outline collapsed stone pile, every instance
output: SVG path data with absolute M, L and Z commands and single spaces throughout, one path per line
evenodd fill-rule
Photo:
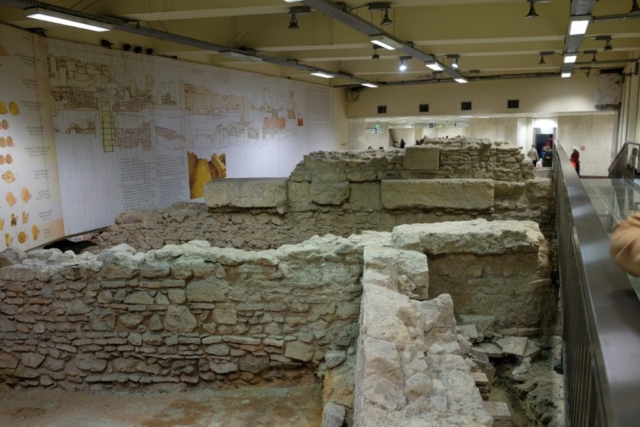
M 553 204 L 551 179 L 535 177 L 530 163 L 524 160 L 519 148 L 509 143 L 492 143 L 486 140 L 453 139 L 428 141 L 426 145 L 409 147 L 405 150 L 372 150 L 360 152 L 318 152 L 307 155 L 287 179 L 238 179 L 216 180 L 206 185 L 205 201 L 210 210 L 196 204 L 179 204 L 170 208 L 125 212 L 116 221 L 116 225 L 98 236 L 96 241 L 102 249 L 124 242 L 140 250 L 158 249 L 167 244 L 180 244 L 194 239 L 207 240 L 216 246 L 249 249 L 267 249 L 290 243 L 296 243 L 316 235 L 332 234 L 346 236 L 366 230 L 390 231 L 395 225 L 469 220 L 480 218 L 495 220 L 531 220 L 537 222 L 548 239 L 553 235 Z

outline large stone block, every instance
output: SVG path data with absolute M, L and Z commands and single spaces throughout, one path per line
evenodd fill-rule
M 433 146 L 410 146 L 405 149 L 405 156 L 403 162 L 403 168 L 409 170 L 434 171 L 434 172 L 439 170 L 440 148 Z
M 391 238 L 397 248 L 408 250 L 417 250 L 431 255 L 452 254 L 474 254 L 478 255 L 503 254 L 508 252 L 537 253 L 544 239 L 537 224 L 531 221 L 489 221 L 482 219 L 471 221 L 447 222 L 428 224 L 402 225 L 394 228 Z
M 381 193 L 380 182 L 371 182 L 369 183 L 351 183 L 351 191 L 349 200 L 350 208 L 357 211 L 376 211 L 382 209 L 380 191 Z
M 213 208 L 226 207 L 251 208 L 273 208 L 285 205 L 287 197 L 287 178 L 266 178 L 252 179 L 235 179 L 213 180 L 206 184 L 204 198 L 206 205 Z
M 308 182 L 299 182 L 289 181 L 287 186 L 288 192 L 288 197 L 289 209 L 294 212 L 299 211 L 307 211 L 315 209 L 312 201 L 310 188 L 311 184 Z
M 314 180 L 311 184 L 310 190 L 312 199 L 313 202 L 319 205 L 340 205 L 344 203 L 348 200 L 350 192 L 349 184 L 347 181 L 337 182 L 320 182 Z
M 428 209 L 441 208 L 448 208 L 474 210 L 487 209 L 494 205 L 494 184 L 492 180 L 476 179 L 449 179 L 445 180 L 382 180 L 381 197 L 384 208 L 389 209 L 424 208 Z

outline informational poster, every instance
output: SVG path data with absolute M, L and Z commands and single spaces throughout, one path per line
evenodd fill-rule
M 0 25 L 0 249 L 12 247 L 24 250 L 39 246 L 64 236 L 63 217 L 57 163 L 56 146 L 54 142 L 51 102 L 48 80 L 45 39 L 33 36 L 29 33 Z
M 201 200 L 205 184 L 212 179 L 256 177 L 287 177 L 306 153 L 332 149 L 333 105 L 331 88 L 169 59 L 48 39 L 48 66 L 66 234 L 73 234 L 112 225 L 115 217 L 125 210 L 167 206 L 178 201 Z

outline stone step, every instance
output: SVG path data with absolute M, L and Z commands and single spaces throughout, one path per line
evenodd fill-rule
M 503 402 L 484 402 L 484 410 L 489 413 L 493 417 L 494 421 L 491 427 L 512 427 L 511 419 L 512 417 L 507 404 Z

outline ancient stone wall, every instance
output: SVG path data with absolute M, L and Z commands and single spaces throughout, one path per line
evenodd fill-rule
M 357 338 L 362 255 L 349 240 L 330 236 L 296 245 L 283 246 L 277 250 L 257 252 L 211 248 L 207 242 L 197 241 L 179 246 L 169 246 L 146 253 L 137 253 L 125 245 L 102 252 L 99 256 L 49 250 L 33 251 L 21 263 L 0 269 L 0 379 L 12 385 L 48 387 L 55 384 L 68 389 L 83 389 L 110 384 L 144 384 L 170 382 L 197 383 L 201 380 L 222 383 L 236 381 L 250 383 L 283 375 L 283 371 L 308 369 L 322 361 L 327 350 L 346 350 Z
M 169 382 L 195 384 L 204 381 L 222 385 L 229 382 L 252 383 L 286 376 L 288 372 L 305 372 L 342 363 L 353 350 L 359 331 L 360 301 L 363 283 L 383 289 L 387 288 L 412 307 L 431 296 L 451 294 L 458 315 L 494 316 L 494 321 L 482 329 L 487 335 L 498 328 L 536 328 L 540 331 L 547 327 L 555 311 L 555 292 L 549 283 L 543 260 L 546 256 L 543 236 L 534 222 L 494 222 L 480 221 L 401 226 L 390 232 L 366 232 L 346 238 L 329 235 L 272 250 L 250 252 L 234 249 L 213 248 L 201 240 L 138 254 L 126 244 L 94 254 L 39 250 L 12 259 L 13 264 L 0 269 L 0 380 L 14 386 L 58 386 L 70 389 L 97 389 L 115 384 L 130 386 Z M 473 279 L 445 267 L 451 259 L 458 261 L 464 256 Z M 470 291 L 480 296 L 476 301 L 468 298 Z M 533 316 L 534 312 L 552 313 L 547 316 Z
M 249 249 L 267 249 L 330 233 L 345 237 L 366 230 L 389 231 L 396 225 L 470 220 L 480 218 L 491 220 L 526 219 L 536 221 L 547 238 L 552 238 L 554 226 L 553 191 L 550 178 L 535 178 L 531 163 L 524 160 L 519 148 L 507 143 L 492 143 L 480 140 L 453 139 L 428 141 L 427 145 L 398 150 L 354 152 L 318 152 L 306 156 L 288 179 L 245 179 L 212 181 L 206 188 L 205 200 L 209 208 L 195 204 L 178 204 L 171 208 L 126 212 L 116 219 L 116 224 L 95 239 L 101 249 L 125 242 L 140 250 L 158 249 L 167 244 L 178 244 L 195 239 L 207 240 L 216 246 Z

